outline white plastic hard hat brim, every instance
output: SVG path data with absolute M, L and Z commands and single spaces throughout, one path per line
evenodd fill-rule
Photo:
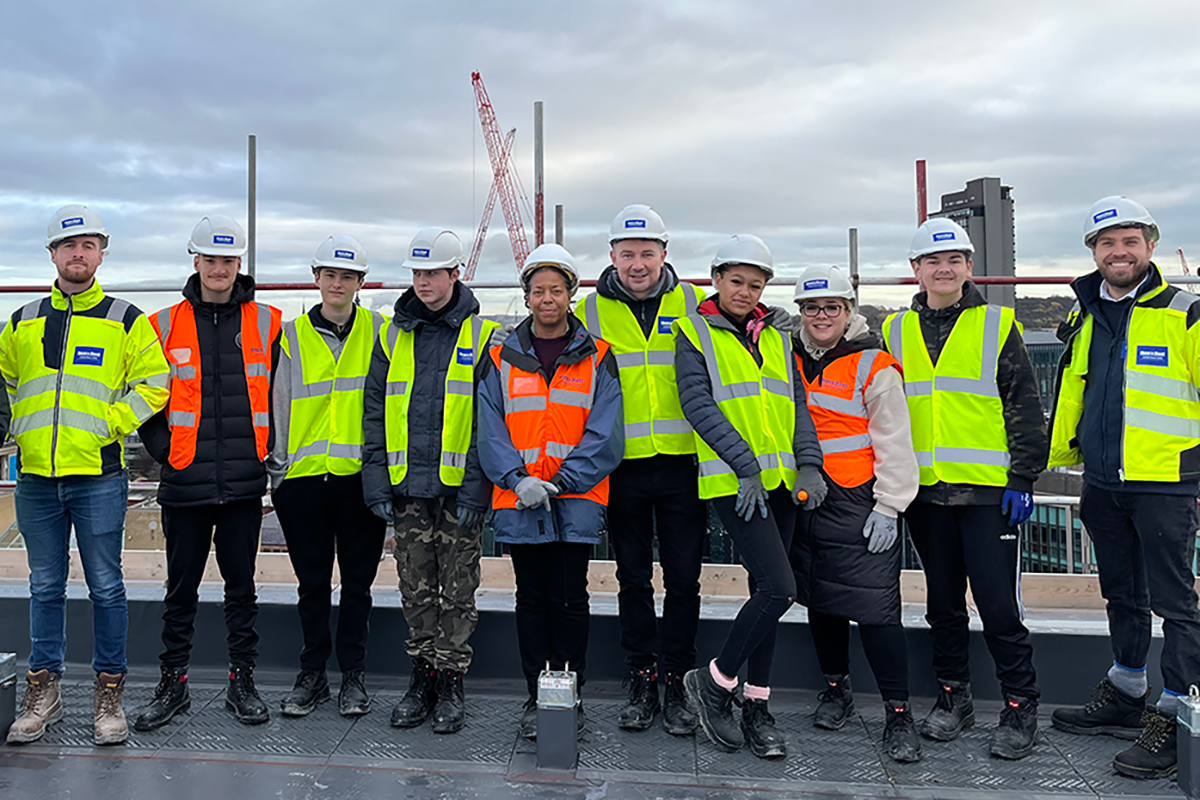
M 552 267 L 557 269 L 567 277 L 569 290 L 572 295 L 578 289 L 580 281 L 572 256 L 563 246 L 553 243 L 547 243 L 537 247 L 527 256 L 520 273 L 520 278 L 523 288 L 528 289 L 529 281 L 535 271 L 544 267 Z
M 369 269 L 365 250 L 359 242 L 352 237 L 344 235 L 332 235 L 326 239 L 318 249 L 311 263 L 314 273 L 321 267 L 347 270 L 359 273 L 364 276 L 368 274 Z
M 768 281 L 774 278 L 775 272 L 772 255 L 768 246 L 760 237 L 749 234 L 736 234 L 720 247 L 711 264 L 710 274 L 714 277 L 724 268 L 737 265 L 751 266 L 763 271 Z
M 835 267 L 809 267 L 798 277 L 793 299 L 796 304 L 805 300 L 831 297 L 847 300 L 852 304 L 856 301 L 852 284 L 839 268 Z
M 661 216 L 648 205 L 640 204 L 633 204 L 623 208 L 614 219 L 610 227 L 609 242 L 610 246 L 620 241 L 631 240 L 657 241 L 665 247 L 668 243 L 669 237 Z
M 1124 196 L 1108 196 L 1091 205 L 1085 222 L 1084 245 L 1090 248 L 1096 239 L 1103 231 L 1116 228 L 1140 228 L 1146 231 L 1146 241 L 1152 244 L 1159 240 L 1160 232 L 1156 222 L 1145 207 L 1136 201 Z
M 739 266 L 753 267 L 763 272 L 768 281 L 773 280 L 775 276 L 775 271 L 772 267 L 759 262 L 748 260 L 733 260 L 721 262 L 720 264 L 714 263 L 710 271 L 710 277 L 715 278 L 719 274 L 732 267 Z
M 440 269 L 451 270 L 465 266 L 466 262 L 462 242 L 453 231 L 435 226 L 421 229 L 409 244 L 406 258 L 401 267 L 409 269 L 433 270 Z
M 46 247 L 49 251 L 65 240 L 81 236 L 95 236 L 101 238 L 101 250 L 107 250 L 109 244 L 110 236 L 99 216 L 85 205 L 71 204 L 59 208 L 52 217 L 47 229 Z
M 239 258 L 245 255 L 248 250 L 248 241 L 244 230 L 237 221 L 224 215 L 206 215 L 193 229 L 188 246 L 188 254 L 221 257 L 234 257 Z
M 936 217 L 929 219 L 918 228 L 913 237 L 908 255 L 909 261 L 914 261 L 926 255 L 948 252 L 960 252 L 969 255 L 975 252 L 974 246 L 965 230 L 951 219 Z

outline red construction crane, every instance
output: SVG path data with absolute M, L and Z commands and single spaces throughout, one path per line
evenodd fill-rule
M 519 271 L 530 251 L 529 245 L 520 211 L 514 180 L 520 185 L 509 159 L 512 133 L 507 142 L 502 138 L 495 112 L 479 72 L 472 72 L 472 84 L 475 92 L 480 122 L 488 152 L 493 175 L 492 189 L 489 195 L 489 205 L 481 222 L 464 278 L 470 281 L 474 276 L 488 221 L 494 202 L 493 195 L 498 198 L 505 219 L 516 268 Z
M 473 280 L 479 258 L 486 238 L 487 232 L 498 194 L 498 184 L 494 179 L 491 184 L 488 196 L 473 244 L 466 271 L 463 280 Z M 512 146 L 516 132 L 515 127 L 506 135 L 504 145 L 504 157 L 506 161 L 511 154 Z

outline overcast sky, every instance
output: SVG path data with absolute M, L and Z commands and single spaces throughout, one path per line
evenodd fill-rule
M 259 280 L 304 280 L 313 251 L 332 232 L 358 236 L 370 255 L 373 279 L 398 280 L 406 242 L 422 225 L 450 226 L 470 245 L 491 179 L 469 75 L 481 70 L 503 130 L 517 127 L 516 162 L 526 189 L 532 191 L 532 105 L 545 101 L 546 201 L 551 232 L 554 203 L 566 205 L 566 243 L 588 278 L 607 264 L 606 230 L 613 215 L 628 202 L 648 202 L 662 214 L 671 232 L 670 259 L 683 275 L 703 275 L 716 248 L 733 232 L 763 235 L 787 275 L 811 264 L 846 263 L 847 227 L 858 227 L 864 274 L 902 274 L 915 218 L 914 160 L 928 159 L 930 204 L 977 176 L 997 176 L 1015 189 L 1018 274 L 1079 273 L 1090 267 L 1080 236 L 1085 209 L 1104 194 L 1127 194 L 1147 204 L 1164 232 L 1156 260 L 1177 272 L 1179 246 L 1200 262 L 1198 132 L 1200 128 L 1200 4 L 1193 2 L 1003 2 L 724 2 L 700 0 L 590 3 L 332 2 L 79 2 L 8 4 L 0 58 L 0 283 L 43 283 L 53 277 L 43 244 L 48 216 L 62 203 L 83 201 L 102 216 L 113 236 L 101 282 L 182 281 L 192 268 L 185 247 L 191 228 L 205 212 L 246 217 L 246 134 L 259 136 Z M 477 277 L 503 281 L 515 273 L 498 208 Z M 174 299 L 164 295 L 130 298 L 151 310 Z M 863 302 L 882 302 L 906 293 L 875 290 Z M 0 310 L 20 302 L 4 295 Z

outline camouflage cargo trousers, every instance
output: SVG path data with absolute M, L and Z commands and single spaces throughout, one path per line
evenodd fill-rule
M 468 642 L 478 623 L 475 594 L 480 582 L 481 530 L 462 530 L 457 525 L 457 506 L 454 498 L 410 498 L 397 503 L 395 514 L 395 554 L 404 616 L 410 630 L 405 649 L 411 658 L 424 658 L 437 668 L 466 672 L 474 653 Z

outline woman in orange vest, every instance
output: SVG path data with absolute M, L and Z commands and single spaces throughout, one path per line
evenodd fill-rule
M 521 273 L 526 305 L 532 312 L 500 346 L 492 347 L 479 383 L 477 433 L 480 464 L 494 487 L 492 500 L 494 541 L 507 544 L 516 581 L 516 624 L 523 671 L 529 693 L 520 722 L 523 737 L 537 738 L 536 682 L 543 667 L 576 672 L 579 686 L 584 684 L 589 623 L 588 562 L 605 526 L 609 474 L 618 466 L 624 455 L 623 406 L 616 361 L 607 343 L 592 337 L 568 308 L 579 281 L 570 253 L 557 244 L 544 244 L 535 249 L 526 260 Z M 581 706 L 577 720 L 582 731 L 584 719 Z
M 807 400 L 821 443 L 829 495 L 818 509 L 800 512 L 791 553 L 797 586 L 797 602 L 807 606 L 811 633 L 828 688 L 822 692 L 813 725 L 835 730 L 844 726 L 854 710 L 849 674 L 849 621 L 855 620 L 885 706 L 884 750 L 894 761 L 919 761 L 920 747 L 908 701 L 907 650 L 901 615 L 899 582 L 902 552 L 897 519 L 917 494 L 919 477 L 900 367 L 856 311 L 853 287 L 838 267 L 809 267 L 798 280 L 795 296 L 801 319 L 793 335 L 794 352 L 807 390 Z

